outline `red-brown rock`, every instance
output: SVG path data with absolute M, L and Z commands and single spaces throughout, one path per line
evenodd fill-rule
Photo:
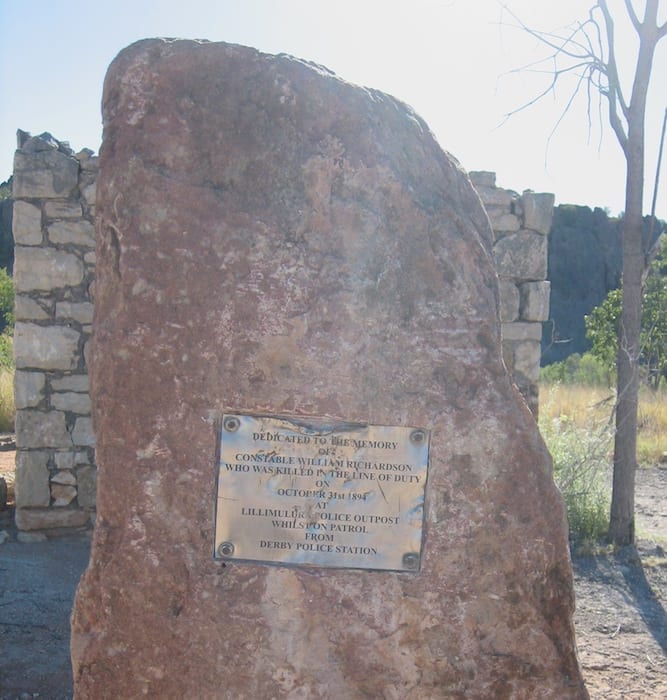
M 496 276 L 490 258 L 489 222 L 464 172 L 439 148 L 423 121 L 389 95 L 352 86 L 311 64 L 227 44 L 150 40 L 130 46 L 111 64 L 104 90 L 104 135 L 97 198 L 97 283 L 91 380 L 99 466 L 98 511 L 91 562 L 78 591 L 73 615 L 72 654 L 77 698 L 401 698 L 584 698 L 572 627 L 573 594 L 564 511 L 552 481 L 550 460 L 531 416 L 511 384 L 501 360 Z M 325 416 L 377 425 L 422 426 L 432 431 L 421 571 L 413 573 L 222 563 L 213 559 L 216 482 L 216 418 L 229 410 L 299 416 Z

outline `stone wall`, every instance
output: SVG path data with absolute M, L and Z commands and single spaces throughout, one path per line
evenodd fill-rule
M 14 348 L 16 364 L 15 394 L 16 412 L 16 524 L 21 531 L 86 526 L 95 507 L 96 474 L 94 455 L 94 439 L 86 362 L 93 317 L 92 288 L 95 266 L 94 207 L 97 158 L 87 149 L 75 154 L 66 143 L 58 142 L 48 134 L 34 137 L 19 131 L 19 141 L 14 163 L 13 195 L 14 199 L 13 230 L 15 242 L 14 282 L 16 291 Z
M 496 187 L 494 172 L 471 172 L 470 177 L 482 200 L 490 219 L 494 235 L 493 249 L 496 267 L 500 282 L 500 311 L 502 327 L 504 360 L 515 382 L 536 417 L 538 412 L 538 385 L 541 351 L 542 323 L 549 318 L 550 283 L 547 279 L 548 235 L 551 225 L 555 198 L 553 194 L 525 191 L 521 196 L 512 191 Z
M 87 350 L 92 327 L 92 296 L 95 265 L 94 210 L 97 159 L 89 148 L 77 153 L 48 134 L 33 137 L 20 131 L 14 166 L 14 209 L 16 324 L 14 344 L 17 370 L 15 383 L 17 460 L 16 465 L 17 527 L 23 531 L 85 526 L 95 509 L 96 474 L 87 367 Z M 539 374 L 541 329 L 549 308 L 549 282 L 545 281 L 547 268 L 547 238 L 555 199 L 552 194 L 517 193 L 495 187 L 495 173 L 475 172 L 469 174 L 489 214 L 495 237 L 494 250 L 500 285 L 504 359 L 532 411 L 537 415 L 537 379 Z

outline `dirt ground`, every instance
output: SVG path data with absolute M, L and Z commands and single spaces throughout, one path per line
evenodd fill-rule
M 667 465 L 638 470 L 636 480 L 636 514 L 637 546 L 626 548 L 614 554 L 591 556 L 573 556 L 576 599 L 575 623 L 580 663 L 591 698 L 597 700 L 667 698 L 667 492 Z
M 638 544 L 615 553 L 584 556 L 574 552 L 573 559 L 577 608 L 575 619 L 580 662 L 592 700 L 639 700 L 667 698 L 667 471 L 666 465 L 637 472 L 636 501 Z M 0 547 L 0 700 L 58 700 L 70 698 L 72 688 L 69 655 L 69 615 L 77 582 L 87 563 L 90 543 L 90 533 L 63 536 L 46 542 L 18 543 L 11 508 L 0 512 L 0 540 L 4 530 L 10 536 Z M 10 500 L 13 492 L 13 451 L 0 451 L 0 474 L 10 482 Z

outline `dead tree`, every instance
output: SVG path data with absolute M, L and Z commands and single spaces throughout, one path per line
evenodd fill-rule
M 667 33 L 667 22 L 658 25 L 659 0 L 646 0 L 642 20 L 638 15 L 632 0 L 624 0 L 625 10 L 638 38 L 637 58 L 629 94 L 621 83 L 616 52 L 614 19 L 606 0 L 598 0 L 585 19 L 564 32 L 541 32 L 528 27 L 503 5 L 522 28 L 553 51 L 549 56 L 551 81 L 544 91 L 520 109 L 525 108 L 554 90 L 558 82 L 566 76 L 576 76 L 575 86 L 566 105 L 565 112 L 582 89 L 586 92 L 590 117 L 594 94 L 598 96 L 601 105 L 606 99 L 608 120 L 622 149 L 626 163 L 625 212 L 623 222 L 622 254 L 623 297 L 617 361 L 617 395 L 615 417 L 614 465 L 609 537 L 617 545 L 632 544 L 635 538 L 634 507 L 639 379 L 640 329 L 643 281 L 647 256 L 642 236 L 645 157 L 645 112 L 655 50 L 658 43 Z

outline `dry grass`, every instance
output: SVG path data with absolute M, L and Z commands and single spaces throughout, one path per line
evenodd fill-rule
M 563 418 L 582 429 L 595 425 L 601 426 L 613 419 L 615 391 L 602 387 L 575 385 L 545 385 L 540 386 L 540 415 L 546 418 Z M 657 464 L 667 450 L 667 389 L 656 392 L 642 386 L 639 406 L 637 448 L 638 460 L 641 466 L 649 466 Z
M 0 368 L 0 432 L 13 432 L 14 428 L 15 405 L 14 402 L 14 370 L 7 368 Z
M 640 397 L 638 420 L 638 427 L 637 450 L 639 463 L 643 465 L 653 465 L 662 459 L 667 452 L 667 390 L 656 392 L 645 391 Z
M 608 528 L 610 494 L 608 474 L 612 451 L 613 433 L 609 420 L 613 399 L 602 389 L 588 390 L 576 385 L 555 385 L 550 387 L 541 385 L 539 426 L 553 460 L 555 482 L 560 490 L 566 505 L 571 539 L 581 544 L 597 543 Z
M 568 421 L 573 421 L 579 427 L 587 427 L 592 421 L 596 423 L 608 421 L 613 410 L 615 397 L 614 391 L 603 387 L 593 387 L 571 384 L 562 384 L 552 385 L 542 384 L 540 388 L 540 414 L 550 418 L 560 418 L 567 417 Z

